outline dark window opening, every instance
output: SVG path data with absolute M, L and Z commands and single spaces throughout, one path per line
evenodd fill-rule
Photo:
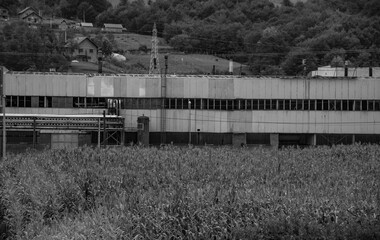
M 354 109 L 354 100 L 349 100 L 348 103 L 348 109 L 349 111 L 353 111 Z
M 233 101 L 234 103 L 233 109 L 235 110 L 239 110 L 239 100 L 236 99 Z
M 337 111 L 341 111 L 342 109 L 342 101 L 340 100 L 336 100 L 335 103 L 335 108 Z
M 221 109 L 220 106 L 221 108 L 220 100 L 221 99 L 216 99 L 215 102 L 215 110 L 220 110 Z
M 258 110 L 259 108 L 258 100 L 257 99 L 253 99 L 253 110 Z
M 309 110 L 309 100 L 303 100 L 303 109 L 305 110 Z
M 246 109 L 248 110 L 252 110 L 252 100 L 250 99 L 247 100 Z
M 362 100 L 361 103 L 361 110 L 366 111 L 368 111 L 368 101 L 366 100 Z
M 285 100 L 285 110 L 290 110 L 290 100 Z
M 269 100 L 269 99 L 265 101 L 265 109 L 267 110 L 271 110 L 271 104 L 272 100 Z
M 259 101 L 259 110 L 264 110 L 265 108 L 265 100 L 261 99 Z
M 168 108 L 172 109 L 176 109 L 176 99 L 170 99 L 170 107 Z
M 195 109 L 201 109 L 201 99 L 195 99 Z
M 285 104 L 284 103 L 285 101 L 281 99 L 282 100 L 278 100 L 278 106 L 279 104 L 278 109 L 279 110 L 285 110 Z
M 240 110 L 246 110 L 246 100 L 240 100 Z

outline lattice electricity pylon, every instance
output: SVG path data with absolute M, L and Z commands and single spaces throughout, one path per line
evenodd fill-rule
M 150 63 L 149 74 L 160 74 L 159 60 L 158 51 L 158 41 L 157 34 L 156 23 L 154 23 L 153 29 L 151 53 Z

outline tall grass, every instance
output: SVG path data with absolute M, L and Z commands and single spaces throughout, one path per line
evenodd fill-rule
M 236 149 L 227 147 L 211 148 L 182 148 L 170 146 L 159 149 L 134 147 L 97 149 L 87 148 L 56 150 L 41 152 L 30 152 L 10 157 L 0 163 L 0 204 L 5 210 L 4 222 L 7 226 L 9 239 L 250 239 L 254 238 L 263 239 L 376 239 L 380 238 L 380 145 L 354 145 L 303 149 L 290 148 L 277 151 L 268 149 Z

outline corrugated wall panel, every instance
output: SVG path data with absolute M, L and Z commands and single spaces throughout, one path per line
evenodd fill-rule
M 377 80 L 374 80 L 375 98 L 376 99 L 380 100 L 380 81 L 379 79 L 375 79 Z
M 369 89 L 369 87 L 370 81 L 362 80 L 360 82 L 361 88 L 360 99 L 371 99 L 372 95 L 371 93 L 372 93 L 371 89 Z
M 129 88 L 128 84 L 129 80 L 128 81 L 129 77 L 130 76 L 124 76 L 126 77 L 122 77 L 120 83 L 120 96 L 123 97 L 129 97 L 128 94 L 128 88 Z
M 340 93 L 341 99 L 348 99 L 349 95 L 349 81 L 341 79 L 340 78 L 341 85 L 340 92 L 339 89 L 337 89 L 338 93 L 339 91 Z
M 220 112 L 221 120 L 221 127 L 220 132 L 226 133 L 224 132 L 229 132 L 230 128 L 230 121 L 228 120 L 228 116 L 227 111 L 222 111 Z
M 348 98 L 353 99 L 356 97 L 356 92 L 357 90 L 355 89 L 356 85 L 356 80 L 352 79 L 350 80 L 348 80 Z
M 142 80 L 134 76 L 130 76 L 129 78 L 128 76 L 126 83 L 126 87 L 125 85 L 127 92 L 126 97 L 139 97 L 140 95 L 140 87 L 139 82 L 142 81 Z
M 161 79 L 159 78 L 146 78 L 146 97 L 153 98 L 161 97 Z
M 191 98 L 200 98 L 201 96 L 201 92 L 198 92 L 197 86 L 198 80 L 200 78 L 196 77 L 191 77 L 190 79 L 189 77 L 187 81 L 189 85 L 189 95 L 187 95 Z
M 233 79 L 234 83 L 234 98 L 242 98 L 242 97 L 244 94 L 242 90 L 243 87 L 242 86 L 243 84 L 242 79 L 236 78 Z
M 121 87 L 121 77 L 114 77 L 113 79 L 114 93 L 114 97 L 118 97 L 118 98 L 122 96 L 121 93 L 122 92 Z
M 187 98 L 192 98 L 191 93 L 191 85 L 190 80 L 189 78 L 185 78 L 184 81 L 184 91 L 183 89 L 184 93 L 184 97 Z

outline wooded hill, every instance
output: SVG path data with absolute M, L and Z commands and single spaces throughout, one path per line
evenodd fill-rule
M 81 19 L 85 15 L 85 20 L 99 26 L 105 23 L 120 23 L 131 32 L 142 34 L 151 35 L 153 23 L 157 23 L 159 36 L 164 38 L 174 49 L 188 53 L 200 53 L 211 54 L 249 64 L 253 72 L 257 74 L 284 74 L 295 75 L 303 72 L 302 60 L 306 58 L 306 65 L 309 70 L 314 70 L 317 66 L 330 65 L 342 65 L 347 59 L 350 65 L 355 66 L 379 65 L 380 59 L 380 0 L 311 0 L 304 2 L 296 2 L 288 0 L 282 0 L 280 6 L 268 0 L 164 0 L 150 1 L 138 0 L 131 2 L 127 0 L 121 0 L 117 7 L 111 7 L 110 3 L 105 0 L 49 0 L 44 6 L 45 0 L 4 0 L 0 3 L 7 3 L 11 9 L 20 9 L 28 4 L 40 9 L 47 14 L 51 14 L 71 19 Z

